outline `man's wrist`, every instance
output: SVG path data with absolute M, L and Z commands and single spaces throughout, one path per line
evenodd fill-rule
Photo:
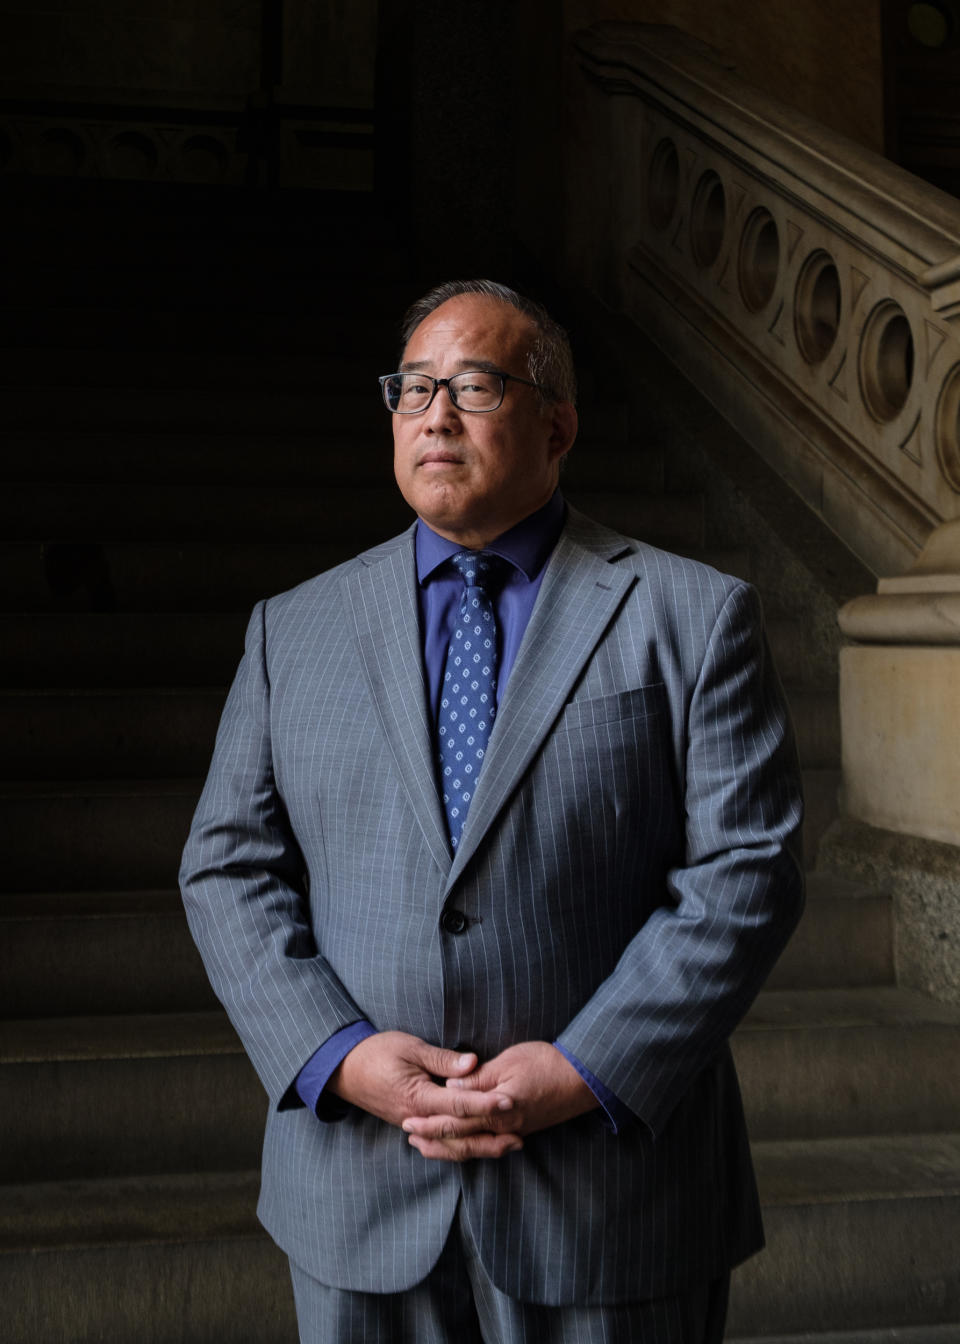
M 376 1033 L 374 1028 L 368 1021 L 361 1019 L 338 1031 L 325 1042 L 304 1065 L 297 1077 L 295 1085 L 297 1093 L 306 1106 L 325 1122 L 342 1118 L 346 1114 L 347 1104 L 327 1090 L 327 1085 L 331 1077 L 349 1053 L 362 1041 Z
M 614 1134 L 618 1133 L 621 1126 L 630 1119 L 631 1112 L 609 1089 L 586 1068 L 578 1058 L 571 1053 L 558 1041 L 554 1041 L 553 1045 L 570 1065 L 574 1068 L 580 1077 L 594 1095 L 600 1108 L 604 1112 L 605 1122 Z

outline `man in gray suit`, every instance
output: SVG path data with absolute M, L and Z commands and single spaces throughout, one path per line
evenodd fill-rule
M 393 423 L 397 484 L 419 519 L 408 532 L 256 608 L 184 859 L 182 882 L 188 917 L 211 978 L 270 1096 L 259 1217 L 290 1258 L 302 1340 L 617 1341 L 644 1344 L 707 1344 L 722 1338 L 729 1269 L 763 1244 L 759 1209 L 728 1038 L 765 979 L 801 912 L 799 779 L 788 722 L 749 585 L 602 528 L 566 506 L 558 490 L 559 465 L 576 437 L 572 362 L 565 336 L 540 307 L 492 281 L 439 286 L 407 314 L 401 370 L 380 380 Z

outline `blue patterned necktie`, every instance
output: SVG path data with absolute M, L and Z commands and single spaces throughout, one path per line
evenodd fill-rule
M 451 562 L 461 575 L 465 585 L 457 618 L 451 633 L 437 719 L 438 755 L 442 795 L 452 847 L 456 850 L 475 788 L 496 713 L 497 627 L 492 598 L 506 577 L 508 563 L 492 553 L 464 551 L 451 556 Z

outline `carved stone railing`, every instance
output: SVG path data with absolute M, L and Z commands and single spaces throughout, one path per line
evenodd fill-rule
M 217 106 L 183 96 L 165 106 L 162 92 L 149 102 L 143 95 L 124 103 L 92 91 L 88 98 L 57 103 L 25 98 L 0 98 L 0 172 L 18 175 L 241 186 L 263 185 L 369 191 L 373 182 L 373 115 L 370 109 L 301 106 L 276 94 L 221 99 Z
M 575 37 L 575 55 L 585 78 L 576 96 L 565 257 L 567 273 L 642 325 L 720 410 L 875 573 L 898 573 L 910 565 L 935 527 L 960 516 L 960 203 L 742 82 L 708 50 L 674 30 L 605 22 Z

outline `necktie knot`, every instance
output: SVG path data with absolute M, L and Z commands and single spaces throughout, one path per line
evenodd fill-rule
M 451 562 L 463 578 L 466 589 L 479 588 L 491 598 L 499 591 L 506 579 L 509 563 L 495 553 L 484 551 L 463 551 L 451 556 Z

